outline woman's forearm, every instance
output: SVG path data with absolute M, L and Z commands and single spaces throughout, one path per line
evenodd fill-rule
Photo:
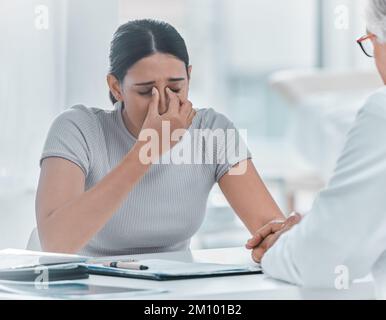
M 143 164 L 139 158 L 139 152 L 142 145 L 139 141 L 118 165 L 98 183 L 90 189 L 84 192 L 71 201 L 60 207 L 52 211 L 39 221 L 40 236 L 43 249 L 47 251 L 73 253 L 75 253 L 85 246 L 90 239 L 104 226 L 117 210 L 134 186 L 148 170 L 150 164 Z
M 229 203 L 251 233 L 252 235 L 257 230 L 270 221 L 276 219 L 285 219 L 285 217 L 265 186 L 262 180 L 258 174 L 251 160 L 242 160 L 246 162 L 247 167 L 245 173 L 238 175 L 225 174 L 219 181 L 219 185 Z

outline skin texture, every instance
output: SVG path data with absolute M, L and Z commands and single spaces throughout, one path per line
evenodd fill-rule
M 42 164 L 36 200 L 36 211 L 39 234 L 43 250 L 56 252 L 77 253 L 98 232 L 115 213 L 135 184 L 139 181 L 152 164 L 144 164 L 139 157 L 140 151 L 146 142 L 137 140 L 134 146 L 116 167 L 97 184 L 85 192 L 85 177 L 81 169 L 73 163 L 65 159 L 53 157 L 45 159 Z M 195 115 L 195 111 L 188 97 L 191 66 L 187 71 L 183 62 L 171 55 L 157 53 L 140 60 L 129 69 L 121 84 L 112 74 L 107 76 L 108 85 L 115 98 L 124 103 L 123 117 L 125 125 L 133 136 L 138 137 L 144 129 L 152 128 L 161 134 L 161 121 L 170 121 L 171 132 L 178 129 L 185 129 L 189 127 Z M 219 180 L 219 185 L 230 204 L 252 234 L 270 221 L 276 219 L 284 219 L 283 215 L 264 185 L 251 161 L 245 160 L 238 165 L 246 165 L 246 172 L 241 175 L 226 174 Z M 152 82 L 148 85 L 137 85 L 137 83 Z M 174 147 L 175 141 L 171 141 L 170 147 Z M 156 157 L 167 150 L 162 149 Z
M 286 220 L 277 222 L 272 222 L 264 226 L 255 232 L 252 238 L 247 241 L 246 248 L 252 250 L 252 257 L 255 262 L 260 262 L 267 250 L 275 244 L 275 243 L 283 233 L 289 230 L 296 224 L 300 222 L 302 215 L 295 213 L 289 216 Z M 372 35 L 371 39 L 374 49 L 374 56 L 375 64 L 384 84 L 386 84 L 386 43 L 383 43 L 378 40 L 376 35 L 369 32 L 367 34 Z
M 383 43 L 379 42 L 376 36 L 375 36 L 371 38 L 374 48 L 374 56 L 375 64 L 384 84 L 386 84 L 386 43 Z

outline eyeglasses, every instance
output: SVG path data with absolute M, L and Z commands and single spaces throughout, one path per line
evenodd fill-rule
M 362 50 L 366 56 L 370 57 L 374 57 L 374 48 L 372 40 L 375 36 L 374 34 L 370 34 L 363 36 L 357 40 L 357 42 Z

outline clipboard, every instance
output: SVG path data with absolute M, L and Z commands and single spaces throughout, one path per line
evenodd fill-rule
M 242 275 L 261 274 L 263 269 L 258 265 L 254 266 L 244 265 L 215 264 L 211 263 L 203 263 L 183 262 L 171 260 L 151 259 L 138 260 L 138 262 L 149 267 L 149 270 L 135 270 L 116 268 L 103 266 L 102 264 L 84 264 L 87 266 L 89 274 L 112 276 L 118 277 L 133 278 L 161 281 L 174 280 L 179 280 L 210 277 L 217 277 Z

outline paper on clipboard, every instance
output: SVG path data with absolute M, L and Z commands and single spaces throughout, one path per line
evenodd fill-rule
M 259 266 L 223 264 L 207 263 L 179 262 L 181 261 L 155 259 L 143 259 L 136 262 L 150 267 L 146 270 L 133 270 L 117 268 L 107 267 L 100 264 L 87 264 L 90 273 L 101 274 L 115 276 L 130 277 L 157 280 L 182 279 L 209 276 L 213 276 L 239 274 L 244 274 L 261 273 L 261 267 Z

